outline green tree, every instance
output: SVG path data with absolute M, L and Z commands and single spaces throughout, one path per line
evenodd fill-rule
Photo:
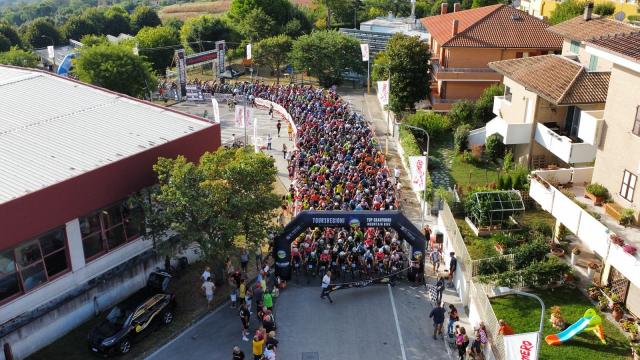
M 182 155 L 175 159 L 160 158 L 154 168 L 158 178 L 159 187 L 152 197 L 156 205 L 153 215 L 162 230 L 169 224 L 171 229 L 179 235 L 180 242 L 186 246 L 197 243 L 206 260 L 220 260 L 234 250 L 236 233 L 243 234 L 248 244 L 257 243 L 266 237 L 266 231 L 270 228 L 273 212 L 279 205 L 279 198 L 272 192 L 276 174 L 273 160 L 265 155 L 244 149 L 232 150 L 221 149 L 213 153 L 206 153 L 202 156 L 198 165 L 188 162 Z
M 289 21 L 283 26 L 282 31 L 283 34 L 289 36 L 293 38 L 295 38 L 303 34 L 303 29 L 302 24 L 299 19 L 294 19 Z
M 149 60 L 156 73 L 161 74 L 165 73 L 166 68 L 170 66 L 173 60 L 174 52 L 180 43 L 179 35 L 177 31 L 170 27 L 163 26 L 157 27 L 146 27 L 141 29 L 136 36 L 139 48 L 139 54 Z
M 117 6 L 112 6 L 105 12 L 106 20 L 103 31 L 104 34 L 109 34 L 115 36 L 117 36 L 122 33 L 127 34 L 131 34 L 131 20 L 129 15 L 124 8 Z
M 107 44 L 107 40 L 105 36 L 97 35 L 84 35 L 80 40 L 84 47 L 89 47 L 103 44 Z
M 193 51 L 197 52 L 205 50 L 211 50 L 215 48 L 215 45 L 212 41 L 224 40 L 233 42 L 238 38 L 237 34 L 227 21 L 219 17 L 215 17 L 211 15 L 204 15 L 187 20 L 182 28 L 180 33 L 182 41 L 185 47 L 190 47 Z
M 245 39 L 251 42 L 260 40 L 268 37 L 274 35 L 275 23 L 273 20 L 265 11 L 260 8 L 254 8 L 244 17 L 238 25 L 238 31 L 243 37 Z
M 153 27 L 161 25 L 161 21 L 156 11 L 150 7 L 143 5 L 138 5 L 135 9 L 131 15 L 131 27 L 135 33 L 136 32 L 145 27 Z
M 50 18 L 38 18 L 21 26 L 20 30 L 24 43 L 29 44 L 35 48 L 43 48 L 51 45 L 52 40 L 55 45 L 58 45 L 62 43 L 62 37 L 60 33 L 56 28 Z
M 280 70 L 285 63 L 292 48 L 292 39 L 285 35 L 278 35 L 278 36 L 267 38 L 256 44 L 253 57 L 256 64 L 269 67 L 276 75 L 277 84 L 279 82 L 280 74 Z
M 465 124 L 469 124 L 475 126 L 475 103 L 471 101 L 467 100 L 462 100 L 453 104 L 451 109 L 448 114 L 447 114 L 452 124 L 452 128 L 456 128 L 461 125 Z
M 11 42 L 7 37 L 2 34 L 0 34 L 0 52 L 5 52 L 10 50 L 11 46 Z
M 40 61 L 39 57 L 32 52 L 23 50 L 18 48 L 14 46 L 9 51 L 0 53 L 0 64 L 11 65 L 17 66 L 34 68 L 38 65 Z
M 180 32 L 181 29 L 184 24 L 184 21 L 174 17 L 168 19 L 166 19 L 163 24 L 165 26 L 170 27 L 174 29 L 178 32 Z
M 613 2 L 607 1 L 608 2 L 604 2 L 596 4 L 593 11 L 596 14 L 603 16 L 610 16 L 614 14 L 615 12 L 616 6 Z
M 2 35 L 6 38 L 8 39 L 11 44 L 11 46 L 21 46 L 22 44 L 20 37 L 17 31 L 14 27 L 7 23 L 0 22 L 0 35 Z
M 65 38 L 70 39 L 78 40 L 86 35 L 94 34 L 100 34 L 99 30 L 94 23 L 89 20 L 85 17 L 81 15 L 77 15 L 69 18 L 62 28 L 62 32 Z
M 575 17 L 581 14 L 584 10 L 584 2 L 575 0 L 567 0 L 557 4 L 554 10 L 553 10 L 549 19 L 549 22 L 554 25 L 565 21 Z
M 471 8 L 476 8 L 493 5 L 502 2 L 501 0 L 473 0 L 472 3 Z
M 304 15 L 287 0 L 232 0 L 229 10 L 228 15 L 235 23 L 239 23 L 253 10 L 258 8 L 262 10 L 274 21 L 276 26 L 279 28 L 283 26 L 289 21 L 293 19 L 297 19 L 302 23 L 305 19 Z
M 383 81 L 388 80 L 389 74 L 388 70 L 389 68 L 389 59 L 385 51 L 380 51 L 375 57 L 372 65 L 371 72 L 371 80 L 375 82 L 376 81 Z
M 150 65 L 141 57 L 133 54 L 131 48 L 121 45 L 104 44 L 86 48 L 82 48 L 73 71 L 81 81 L 89 83 L 132 96 L 141 97 L 149 90 L 149 86 L 155 85 L 155 79 L 152 74 Z
M 483 126 L 488 122 L 496 116 L 493 113 L 493 105 L 495 96 L 502 96 L 504 93 L 504 86 L 501 84 L 495 84 L 485 89 L 480 97 L 476 102 L 475 107 L 475 113 L 474 117 L 476 121 L 475 125 L 479 126 Z
M 389 107 L 392 111 L 397 112 L 408 110 L 414 110 L 416 102 L 425 99 L 429 91 L 428 61 L 430 56 L 428 45 L 420 40 L 419 37 L 413 37 L 400 34 L 396 34 L 389 40 L 385 51 L 389 59 L 389 70 L 391 74 Z
M 290 59 L 294 67 L 299 70 L 307 70 L 312 76 L 316 76 L 323 86 L 330 86 L 339 83 L 342 77 L 342 73 L 350 69 L 361 74 L 364 68 L 364 64 L 361 60 L 360 46 L 358 40 L 347 35 L 336 31 L 326 31 L 317 31 L 307 35 L 303 35 L 294 41 L 290 55 Z

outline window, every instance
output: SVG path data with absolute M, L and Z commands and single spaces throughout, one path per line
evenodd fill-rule
M 69 269 L 67 256 L 65 231 L 63 226 L 34 239 L 22 243 L 14 248 L 0 252 L 0 302 L 31 290 L 65 272 Z
M 509 102 L 511 102 L 512 98 L 512 95 L 511 90 L 509 86 L 505 86 L 505 88 L 504 99 Z
M 588 70 L 590 71 L 594 71 L 597 69 L 598 61 L 598 57 L 591 55 L 589 61 Z
M 142 232 L 142 210 L 129 204 L 127 199 L 95 212 L 79 219 L 81 231 L 83 239 L 83 247 L 85 259 L 91 259 L 98 256 L 140 236 Z
M 622 184 L 621 186 L 620 195 L 625 199 L 631 202 L 633 201 L 634 192 L 637 180 L 637 176 L 630 172 L 625 169 L 623 176 Z
M 637 106 L 636 110 L 636 114 L 634 124 L 633 129 L 632 131 L 634 135 L 640 136 L 640 106 Z
M 580 47 L 580 43 L 581 42 L 572 40 L 570 44 L 570 52 L 574 54 L 578 54 L 579 52 Z

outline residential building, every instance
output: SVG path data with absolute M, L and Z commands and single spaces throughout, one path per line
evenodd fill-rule
M 422 24 L 430 35 L 431 62 L 432 68 L 431 102 L 433 111 L 445 112 L 449 110 L 453 103 L 465 99 L 474 100 L 478 98 L 486 87 L 502 82 L 502 75 L 489 68 L 488 64 L 493 61 L 520 58 L 553 53 L 559 53 L 562 47 L 562 37 L 545 30 L 550 26 L 543 21 L 514 8 L 500 4 L 468 10 L 459 11 L 459 4 L 454 4 L 453 12 L 447 14 L 447 4 L 442 4 L 441 15 L 421 19 Z
M 521 0 L 520 5 L 517 7 L 529 14 L 537 17 L 546 19 L 550 17 L 556 7 L 561 2 L 554 0 Z M 617 0 L 613 1 L 607 0 L 592 0 L 595 4 L 612 3 L 616 6 L 614 14 L 624 13 L 624 17 L 637 14 L 637 8 L 638 4 L 637 0 Z
M 152 167 L 159 157 L 185 156 L 195 162 L 205 151 L 213 151 L 220 146 L 220 126 L 200 118 L 46 72 L 30 69 L 0 66 L 0 208 L 0 346 L 11 346 L 15 358 L 24 358 L 143 286 L 149 273 L 162 264 L 151 250 L 152 241 L 143 239 L 138 208 L 127 201 L 129 197 L 156 182 Z

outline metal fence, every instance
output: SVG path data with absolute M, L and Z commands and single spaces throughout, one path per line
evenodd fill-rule
M 481 284 L 471 279 L 469 287 L 470 299 L 475 305 L 480 317 L 484 323 L 487 330 L 488 339 L 492 352 L 497 360 L 501 360 L 505 359 L 505 354 L 503 336 L 498 333 L 499 327 L 498 320 L 492 307 L 487 293 L 489 289 L 488 285 Z
M 460 269 L 464 275 L 465 279 L 471 279 L 473 274 L 472 260 L 469 254 L 453 215 L 449 206 L 445 201 L 444 206 L 440 213 L 445 229 L 456 255 L 457 260 L 458 258 L 458 264 Z

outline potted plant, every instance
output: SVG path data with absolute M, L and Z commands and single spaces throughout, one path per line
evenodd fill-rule
M 633 358 L 635 360 L 640 360 L 640 344 L 631 343 L 631 347 Z
M 614 303 L 612 311 L 612 316 L 614 317 L 615 321 L 619 321 L 622 319 L 624 315 L 624 311 L 621 304 L 617 303 Z
M 627 244 L 623 246 L 623 250 L 627 253 L 631 255 L 635 255 L 637 251 L 637 249 L 634 245 L 630 244 Z
M 638 339 L 638 330 L 639 332 L 638 325 L 634 322 L 629 322 L 630 325 L 629 326 L 630 339 L 633 341 L 637 341 Z
M 625 245 L 624 240 L 622 237 L 614 233 L 611 233 L 610 236 L 610 240 L 615 244 L 622 247 L 623 246 Z
M 589 296 L 592 300 L 597 301 L 599 297 L 601 294 L 600 289 L 596 286 L 592 286 L 587 289 L 587 292 Z
M 598 298 L 598 303 L 600 310 L 604 312 L 604 311 L 608 310 L 608 306 L 609 300 L 606 296 L 602 295 L 601 294 Z
M 592 200 L 596 206 L 600 206 L 609 195 L 607 188 L 603 185 L 598 183 L 592 183 L 587 186 L 585 190 L 586 190 L 585 196 Z
M 551 248 L 551 254 L 555 256 L 560 258 L 564 256 L 565 254 L 565 250 L 561 247 L 554 244 Z
M 633 225 L 635 222 L 635 214 L 633 209 L 625 208 L 627 209 L 622 210 L 619 220 L 620 225 L 627 226 Z
M 561 313 L 561 308 L 558 306 L 554 306 L 552 307 L 551 308 L 551 312 L 550 323 L 551 321 L 553 327 L 560 330 L 564 329 L 565 325 L 565 321 Z
M 581 251 L 576 245 L 571 251 L 571 265 L 575 265 L 575 264 L 577 260 L 578 255 L 580 255 Z

